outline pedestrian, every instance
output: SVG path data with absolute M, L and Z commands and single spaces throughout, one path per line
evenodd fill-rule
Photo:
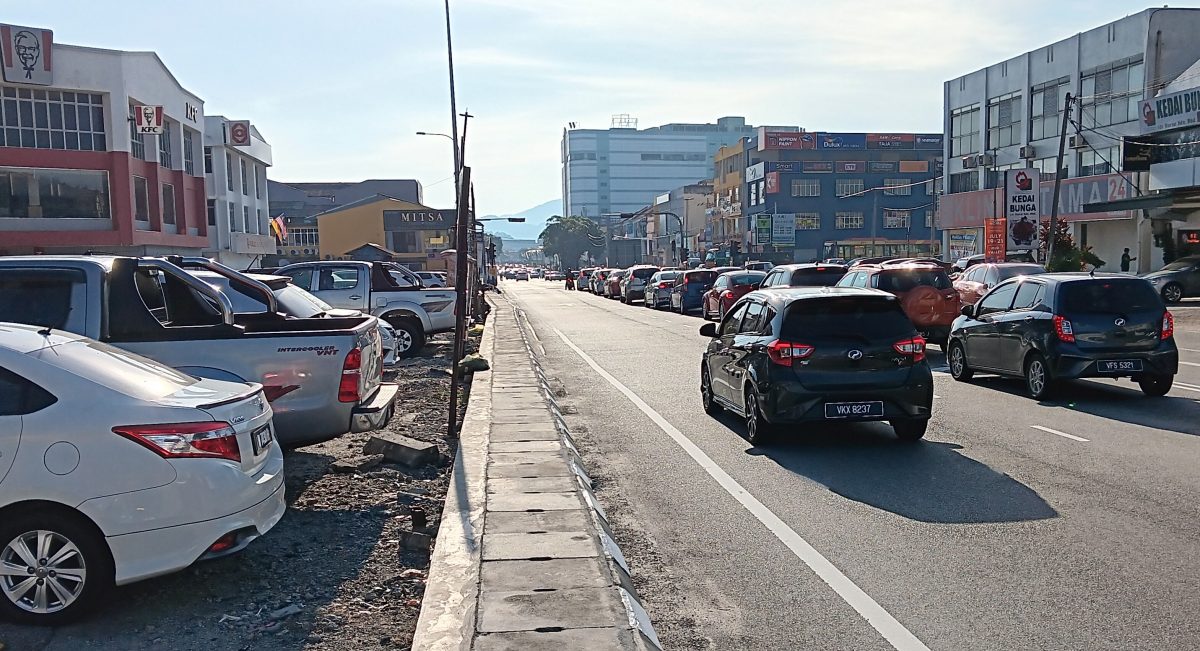
M 1125 248 L 1121 257 L 1120 268 L 1121 272 L 1129 272 L 1130 268 L 1131 262 L 1138 259 L 1135 257 L 1130 257 L 1130 248 Z

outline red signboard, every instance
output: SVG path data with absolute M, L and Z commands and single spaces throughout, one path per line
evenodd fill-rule
M 995 218 L 984 221 L 985 235 L 984 250 L 986 261 L 990 263 L 1004 262 L 1006 258 L 1007 230 L 1007 220 L 1003 218 Z
M 779 171 L 773 171 L 767 173 L 765 177 L 765 193 L 770 194 L 779 193 Z
M 817 149 L 816 135 L 812 133 L 796 132 L 777 132 L 761 131 L 760 135 L 759 150 L 772 149 Z
M 868 133 L 866 136 L 866 145 L 868 149 L 913 149 L 916 137 L 915 134 L 878 134 Z
M 1108 174 L 1062 180 L 1059 201 L 1059 218 L 1068 222 L 1125 219 L 1132 218 L 1135 212 L 1130 210 L 1093 213 L 1083 213 L 1083 205 L 1125 198 L 1129 193 L 1129 185 L 1119 174 Z M 977 228 L 983 226 L 986 218 L 995 215 L 994 205 L 1003 205 L 1002 190 L 989 189 L 970 192 L 947 194 L 939 200 L 938 223 L 942 229 Z M 1040 184 L 1040 205 L 1042 218 L 1048 218 L 1051 209 L 1053 190 L 1053 181 L 1045 181 Z

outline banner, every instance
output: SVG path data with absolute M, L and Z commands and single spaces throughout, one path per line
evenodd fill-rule
M 835 161 L 835 170 L 839 173 L 863 173 L 867 171 L 867 163 L 864 161 Z
M 1006 233 L 1007 221 L 1003 218 L 985 219 L 985 245 L 984 250 L 986 262 L 991 263 L 1004 262 L 1006 257 L 1006 244 L 1007 240 Z
M 771 243 L 772 220 L 772 215 L 758 214 L 755 218 L 755 238 L 756 244 L 763 245 Z
M 977 253 L 976 246 L 978 235 L 974 230 L 966 232 L 949 233 L 949 244 L 950 260 L 956 260 L 968 257 Z
M 795 233 L 796 217 L 794 213 L 781 213 L 772 215 L 771 222 L 771 242 L 776 245 L 789 246 L 794 246 L 795 240 Z
M 1005 171 L 1005 214 L 1007 221 L 1007 245 L 1008 250 L 1033 249 L 1037 248 L 1040 219 L 1040 172 L 1032 168 L 1009 170 Z
M 764 192 L 767 194 L 779 193 L 779 172 L 775 171 L 767 172 L 765 179 L 765 188 Z
M 818 145 L 820 149 L 838 149 L 863 150 L 867 148 L 866 134 L 862 133 L 818 133 Z

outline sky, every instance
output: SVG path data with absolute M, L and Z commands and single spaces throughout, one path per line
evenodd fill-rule
M 561 195 L 560 141 L 567 122 L 583 128 L 608 128 L 613 114 L 628 113 L 644 128 L 672 122 L 710 122 L 727 115 L 743 116 L 753 125 L 798 125 L 809 130 L 939 132 L 942 127 L 942 82 L 1152 6 L 1126 0 L 923 0 L 919 2 L 837 0 L 451 0 L 457 108 L 472 113 L 465 142 L 480 213 L 513 214 Z M 102 0 L 0 1 L 0 21 L 54 29 L 56 42 L 128 50 L 154 50 L 186 88 L 205 100 L 205 113 L 251 120 L 272 146 L 275 164 L 268 176 L 279 181 L 355 181 L 370 178 L 416 178 L 424 184 L 426 205 L 453 206 L 452 149 L 447 138 L 414 135 L 418 131 L 450 133 L 450 118 L 443 0 L 224 0 L 137 2 Z

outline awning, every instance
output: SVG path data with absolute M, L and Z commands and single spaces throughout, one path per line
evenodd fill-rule
M 1190 212 L 1200 210 L 1200 188 L 1182 188 L 1178 190 L 1159 191 L 1136 197 L 1084 204 L 1083 208 L 1085 213 L 1100 213 L 1130 210 L 1147 210 L 1156 211 L 1149 216 L 1153 219 L 1165 219 L 1186 221 Z

